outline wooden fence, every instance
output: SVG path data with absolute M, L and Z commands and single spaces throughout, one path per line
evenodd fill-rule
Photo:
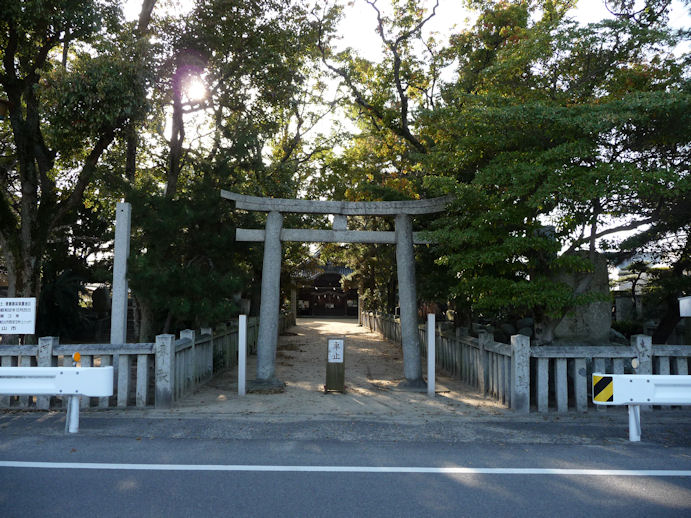
M 481 332 L 478 338 L 442 331 L 438 327 L 435 333 L 436 366 L 447 374 L 460 379 L 481 393 L 517 410 L 526 412 L 532 409 L 542 413 L 554 410 L 563 413 L 570 409 L 582 412 L 592 410 L 607 411 L 607 406 L 591 404 L 591 372 L 688 375 L 691 346 L 679 345 L 652 345 L 650 336 L 638 335 L 632 337 L 630 346 L 620 345 L 590 346 L 530 346 L 529 338 L 519 335 L 513 336 L 511 345 L 495 342 L 491 334 Z M 400 322 L 392 316 L 363 312 L 360 319 L 363 325 L 397 343 L 401 343 Z M 425 325 L 419 327 L 419 338 L 422 355 L 427 354 L 427 336 Z M 631 364 L 634 359 L 639 364 L 635 367 Z
M 158 335 L 154 343 L 120 344 L 60 344 L 58 337 L 41 337 L 38 345 L 22 345 L 0 346 L 0 366 L 43 366 L 47 367 L 72 366 L 72 354 L 79 352 L 81 356 L 80 366 L 114 366 L 114 393 L 112 397 L 95 398 L 81 397 L 81 408 L 138 407 L 155 406 L 161 408 L 169 407 L 173 402 L 187 394 L 219 372 L 237 366 L 238 336 L 237 323 L 230 325 L 221 325 L 214 334 L 209 327 L 197 333 L 191 330 L 182 331 L 178 339 L 173 335 Z M 66 407 L 68 398 L 1 395 L 0 408 L 24 409 L 29 408 L 48 409 Z M 256 353 L 258 330 L 258 318 L 249 318 L 247 334 L 248 354 Z M 295 324 L 294 318 L 287 313 L 281 315 L 279 326 L 280 332 Z

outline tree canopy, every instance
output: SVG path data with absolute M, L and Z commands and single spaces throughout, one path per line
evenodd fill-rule
M 80 304 L 78 283 L 103 281 L 115 203 L 123 198 L 133 204 L 131 282 L 141 340 L 178 326 L 211 323 L 238 309 L 238 299 L 257 297 L 261 275 L 261 248 L 233 242 L 235 226 L 261 226 L 258 216 L 234 212 L 218 196 L 221 188 L 254 195 L 362 200 L 415 199 L 453 193 L 455 200 L 441 217 L 418 218 L 417 224 L 437 245 L 418 248 L 420 295 L 452 303 L 463 318 L 511 315 L 532 316 L 549 332 L 573 308 L 597 298 L 586 286 L 569 287 L 559 275 L 592 270 L 596 255 L 605 253 L 612 265 L 641 256 L 666 267 L 651 277 L 664 307 L 656 339 L 662 341 L 679 318 L 671 302 L 688 290 L 691 225 L 689 31 L 670 27 L 671 0 L 607 0 L 610 18 L 583 26 L 572 19 L 573 0 L 467 0 L 474 21 L 457 27 L 448 38 L 427 31 L 440 6 L 440 0 L 357 1 L 371 16 L 383 56 L 375 62 L 336 45 L 339 18 L 348 5 L 300 0 L 198 0 L 189 12 L 173 12 L 155 0 L 143 0 L 137 20 L 125 21 L 119 4 L 100 0 L 23 1 L 12 3 L 0 13 L 0 96 L 9 112 L 0 122 L 0 265 L 7 273 L 10 296 L 41 296 L 41 285 L 49 286 L 43 307 L 53 307 L 61 284 L 71 304 Z M 371 307 L 394 310 L 396 302 L 394 251 L 370 245 L 322 246 L 321 253 L 355 268 L 353 279 Z M 299 270 L 309 252 L 304 245 L 288 245 L 286 272 Z M 391 221 L 351 217 L 351 228 L 390 230 Z M 290 215 L 287 226 L 326 225 L 323 219 Z

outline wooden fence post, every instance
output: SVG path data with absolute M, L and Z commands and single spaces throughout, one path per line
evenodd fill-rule
M 213 328 L 209 327 L 205 327 L 200 329 L 200 335 L 206 335 L 211 337 L 210 342 L 207 348 L 206 353 L 207 354 L 206 359 L 207 376 L 210 377 L 214 374 L 214 353 L 215 349 Z
M 511 407 L 519 413 L 529 413 L 530 409 L 530 338 L 523 335 L 513 335 L 511 338 L 511 348 L 512 352 L 511 365 Z
M 489 364 L 486 351 L 485 350 L 485 346 L 493 341 L 493 335 L 485 331 L 480 331 L 478 335 L 479 355 L 478 387 L 481 394 L 487 395 L 489 386 Z
M 631 346 L 638 357 L 638 366 L 635 370 L 636 374 L 653 374 L 652 336 L 638 334 L 640 335 L 633 335 L 630 340 Z M 640 409 L 645 411 L 653 409 L 651 405 L 641 405 Z
M 155 348 L 155 408 L 171 408 L 173 400 L 174 378 L 175 346 L 175 339 L 174 335 L 168 334 L 156 336 Z
M 203 368 L 202 359 L 198 357 L 198 352 L 196 349 L 195 344 L 196 334 L 194 330 L 188 329 L 180 330 L 180 339 L 188 339 L 191 341 L 190 358 L 186 365 L 182 365 L 182 369 L 184 378 L 182 389 L 183 393 L 189 384 L 190 389 L 195 386 L 198 381 L 203 375 Z
M 59 337 L 40 337 L 38 342 L 37 357 L 37 367 L 54 367 L 53 354 L 53 348 L 59 344 Z M 39 409 L 46 410 L 50 408 L 50 396 L 37 396 L 37 408 Z
M 638 357 L 639 364 L 636 370 L 636 374 L 653 374 L 653 367 L 652 363 L 653 359 L 652 354 L 652 337 L 640 334 L 638 335 L 633 335 L 630 340 L 631 345 Z
M 131 359 L 131 355 L 127 354 L 117 354 L 117 363 L 118 367 L 117 372 L 117 407 L 123 408 L 127 406 L 127 402 L 129 394 Z

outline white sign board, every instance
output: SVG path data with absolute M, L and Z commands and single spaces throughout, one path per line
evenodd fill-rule
M 328 355 L 327 359 L 328 363 L 344 363 L 344 339 L 328 339 Z
M 0 334 L 35 334 L 36 306 L 36 298 L 0 298 Z
M 679 298 L 679 302 L 680 314 L 681 317 L 691 317 L 691 296 L 688 296 Z

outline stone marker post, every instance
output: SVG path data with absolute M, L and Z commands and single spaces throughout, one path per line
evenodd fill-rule
M 111 313 L 111 321 L 110 344 L 126 344 L 127 327 L 128 297 L 127 265 L 130 249 L 131 217 L 131 204 L 124 202 L 118 202 L 116 208 L 116 222 L 114 250 Z M 114 381 L 117 398 L 118 406 L 126 406 L 126 397 L 122 397 L 123 388 L 120 383 L 123 375 L 129 376 L 129 355 L 122 356 L 113 354 L 112 364 L 114 371 Z
M 652 337 L 647 335 L 640 334 L 638 335 L 633 335 L 630 340 L 631 346 L 636 353 L 638 358 L 638 366 L 635 370 L 635 374 L 653 374 L 653 364 L 652 341 Z M 648 411 L 652 409 L 652 405 L 640 405 L 640 409 L 644 411 Z M 605 405 L 597 405 L 601 407 Z
M 155 380 L 155 408 L 170 408 L 173 404 L 175 344 L 175 336 L 170 334 L 156 336 L 155 349 L 155 365 L 156 369 Z
M 530 338 L 523 335 L 512 335 L 511 340 L 512 359 L 511 366 L 511 407 L 518 412 L 527 414 L 530 410 Z
M 124 202 L 119 202 L 116 209 L 116 223 L 112 290 L 113 288 L 111 311 L 111 329 L 110 340 L 111 344 L 126 344 L 128 291 L 127 272 L 127 262 L 130 250 L 131 214 L 131 204 Z
M 59 337 L 40 337 L 38 341 L 37 358 L 37 367 L 52 367 L 56 365 L 53 354 L 53 348 L 59 344 Z M 37 409 L 47 410 L 50 406 L 50 396 L 37 396 Z

